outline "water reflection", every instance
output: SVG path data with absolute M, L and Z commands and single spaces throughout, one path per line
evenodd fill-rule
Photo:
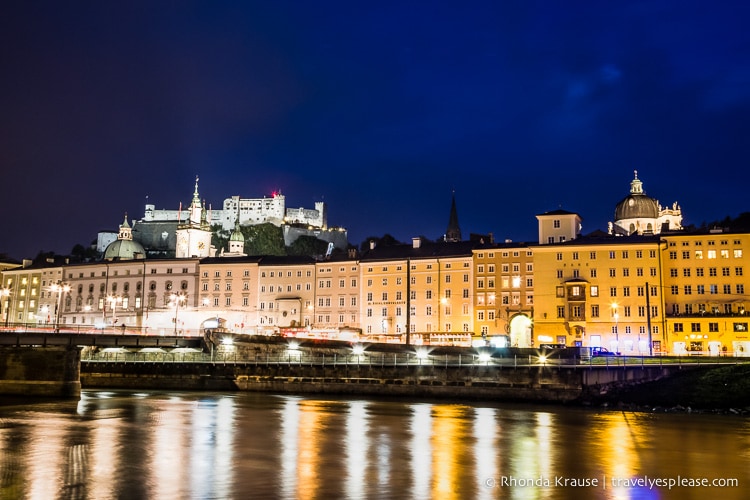
M 253 497 L 310 499 L 317 498 L 697 498 L 746 498 L 750 485 L 750 425 L 747 419 L 729 416 L 644 414 L 544 407 L 387 401 L 250 394 L 139 393 L 86 391 L 77 407 L 58 402 L 0 406 L 0 498 L 224 498 Z M 736 478 L 740 487 L 712 488 L 655 488 L 626 482 L 638 478 Z M 559 479 L 581 481 L 573 486 L 560 486 Z M 595 479 L 598 485 L 580 485 Z

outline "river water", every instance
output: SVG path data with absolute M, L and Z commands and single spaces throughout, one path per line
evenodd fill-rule
M 551 406 L 348 398 L 239 393 L 84 391 L 79 402 L 0 401 L 0 499 L 80 499 L 389 498 L 445 499 L 492 498 L 646 498 L 748 498 L 750 494 L 750 418 L 724 415 L 645 413 Z

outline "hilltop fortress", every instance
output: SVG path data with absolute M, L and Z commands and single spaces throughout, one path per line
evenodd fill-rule
M 285 196 L 280 191 L 272 193 L 271 197 L 255 198 L 242 198 L 238 195 L 225 199 L 223 203 L 223 208 L 219 210 L 208 209 L 208 217 L 209 225 L 221 225 L 223 230 L 231 231 L 238 219 L 240 225 L 255 225 L 265 223 L 270 223 L 279 226 L 283 224 L 299 224 L 323 229 L 327 229 L 327 211 L 325 202 L 315 202 L 315 209 L 295 208 L 286 208 Z M 174 221 L 184 221 L 188 216 L 187 210 L 177 209 L 156 209 L 154 204 L 146 204 L 143 219 L 139 222 Z
M 132 239 L 143 247 L 142 252 L 149 256 L 205 257 L 214 256 L 216 251 L 210 247 L 212 229 L 219 225 L 223 231 L 232 232 L 239 227 L 269 223 L 282 228 L 285 245 L 290 246 L 299 236 L 312 236 L 332 244 L 337 248 L 346 249 L 348 245 L 347 232 L 343 227 L 328 228 L 326 202 L 315 202 L 314 208 L 287 208 L 285 196 L 279 191 L 273 192 L 270 197 L 256 198 L 242 198 L 238 195 L 225 199 L 221 209 L 214 210 L 201 199 L 198 188 L 199 178 L 196 177 L 194 191 L 190 205 L 185 207 L 180 203 L 178 209 L 157 209 L 154 204 L 146 203 L 143 218 L 132 222 Z M 102 252 L 119 237 L 117 232 L 103 231 L 98 234 L 97 250 Z

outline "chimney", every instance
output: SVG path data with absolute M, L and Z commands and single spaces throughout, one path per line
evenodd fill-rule
M 421 245 L 421 237 L 413 237 L 412 240 L 413 248 L 415 249 L 419 249 Z
M 373 250 L 375 248 L 376 244 L 374 240 L 370 240 L 369 245 L 370 250 Z
M 351 259 L 355 259 L 357 255 L 357 251 L 356 248 L 349 248 L 348 251 L 348 257 Z

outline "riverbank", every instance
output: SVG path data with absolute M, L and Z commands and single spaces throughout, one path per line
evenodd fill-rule
M 397 396 L 413 398 L 469 399 L 495 401 L 547 402 L 560 404 L 640 409 L 701 410 L 716 409 L 741 413 L 750 410 L 750 364 L 719 366 L 699 366 L 699 359 L 633 358 L 603 358 L 581 359 L 579 350 L 498 349 L 494 350 L 451 347 L 435 348 L 389 344 L 354 346 L 347 342 L 294 340 L 272 337 L 235 337 L 231 343 L 219 336 L 207 339 L 204 353 L 154 350 L 110 352 L 84 349 L 81 382 L 83 388 L 136 388 L 270 392 Z M 722 358 L 725 363 L 738 360 Z
M 581 399 L 580 404 L 654 411 L 730 413 L 735 414 L 750 415 L 750 363 L 716 367 L 700 367 L 677 372 L 670 377 L 648 382 L 625 384 L 614 384 L 602 394 Z

